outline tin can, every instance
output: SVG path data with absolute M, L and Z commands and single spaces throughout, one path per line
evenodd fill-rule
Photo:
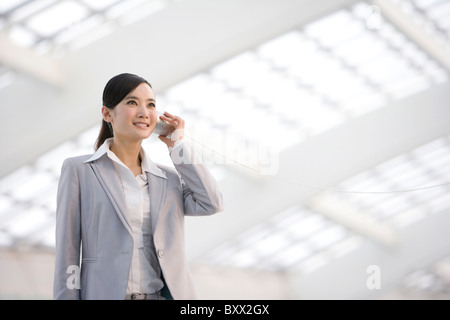
M 166 136 L 173 132 L 175 129 L 175 127 L 174 127 L 167 122 L 163 120 L 160 119 L 160 116 L 163 115 L 162 113 L 158 112 L 158 116 L 156 125 L 152 133 L 157 135 Z

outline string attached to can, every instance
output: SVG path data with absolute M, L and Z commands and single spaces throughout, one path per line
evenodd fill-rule
M 368 191 L 346 190 L 338 189 L 329 187 L 317 186 L 306 184 L 286 178 L 274 175 L 267 175 L 271 178 L 279 180 L 288 183 L 293 184 L 307 188 L 312 189 L 323 191 L 328 191 L 336 193 L 361 194 L 386 194 L 405 193 L 419 191 L 436 188 L 442 187 L 446 187 L 450 186 L 450 182 L 441 183 L 441 184 L 432 185 L 421 187 L 405 189 L 398 190 L 380 191 Z M 254 172 L 260 174 L 259 170 L 251 167 L 243 163 L 229 157 L 207 146 L 193 138 L 185 133 L 185 136 L 194 142 L 214 153 L 219 155 L 225 159 L 237 165 L 246 169 Z

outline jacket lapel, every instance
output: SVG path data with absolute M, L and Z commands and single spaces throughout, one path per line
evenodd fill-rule
M 110 200 L 115 210 L 123 224 L 131 234 L 131 229 L 126 213 L 126 200 L 124 195 L 122 189 L 121 181 L 115 170 L 113 162 L 105 155 L 105 156 L 101 158 L 96 161 L 90 163 L 90 164 L 94 171 L 96 176 Z
M 160 217 L 161 206 L 164 201 L 166 192 L 166 178 L 159 175 L 157 175 L 147 172 L 147 176 L 149 189 L 150 199 L 150 211 L 152 222 L 152 233 L 155 234 L 156 228 L 158 224 Z

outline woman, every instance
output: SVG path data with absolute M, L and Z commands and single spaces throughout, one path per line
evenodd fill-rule
M 63 164 L 57 194 L 56 231 L 56 256 L 54 280 L 54 299 L 195 299 L 195 294 L 184 251 L 184 215 L 209 215 L 223 211 L 222 196 L 214 179 L 200 160 L 195 158 L 183 137 L 185 123 L 183 119 L 165 112 L 160 118 L 176 128 L 170 136 L 158 136 L 168 147 L 175 169 L 153 163 L 141 145 L 143 140 L 150 136 L 156 125 L 158 116 L 155 103 L 155 95 L 149 82 L 136 75 L 125 73 L 116 76 L 109 80 L 104 89 L 102 110 L 103 120 L 94 154 L 66 159 Z

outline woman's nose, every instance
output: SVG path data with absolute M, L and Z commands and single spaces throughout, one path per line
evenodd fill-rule
M 148 109 L 146 105 L 140 105 L 139 109 L 138 110 L 138 115 L 139 117 L 143 117 L 148 118 L 150 114 L 150 110 Z

